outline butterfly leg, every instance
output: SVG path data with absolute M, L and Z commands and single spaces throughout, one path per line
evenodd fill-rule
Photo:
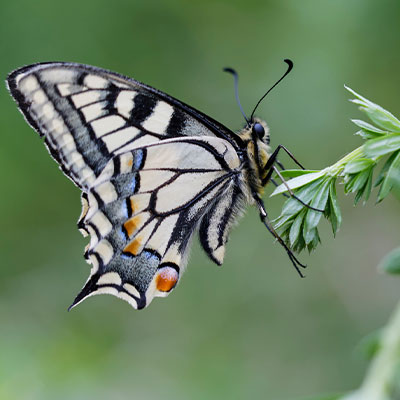
M 306 268 L 306 265 L 301 263 L 294 254 L 288 247 L 283 240 L 275 230 L 269 220 L 267 212 L 266 212 L 264 204 L 257 194 L 253 193 L 253 197 L 255 200 L 258 206 L 260 214 L 260 218 L 261 220 L 268 230 L 276 239 L 285 250 L 289 258 L 299 275 L 303 278 L 304 276 L 301 271 L 299 267 Z
M 302 170 L 304 168 L 286 147 L 282 145 L 278 145 L 278 146 L 270 156 L 266 164 L 263 169 L 267 173 L 266 175 L 262 180 L 262 186 L 264 186 L 270 181 L 273 171 L 273 167 L 276 163 L 282 167 L 284 166 L 277 160 L 277 157 L 280 150 L 284 150 Z
M 295 162 L 299 166 L 303 169 L 304 168 L 295 158 L 285 146 L 279 145 L 271 155 L 269 159 L 264 168 L 264 171 L 268 171 L 266 175 L 262 180 L 262 186 L 265 186 L 270 180 L 271 182 L 273 171 L 277 174 L 283 184 L 287 189 L 291 197 L 295 198 L 298 201 L 304 206 L 315 211 L 320 212 L 324 212 L 324 210 L 315 208 L 303 202 L 300 198 L 296 196 L 288 185 L 286 181 L 283 177 L 280 172 L 275 166 L 274 164 L 282 165 L 277 159 L 278 154 L 281 149 L 285 151 Z
M 280 186 L 279 185 L 273 178 L 270 178 L 271 183 L 276 187 Z M 282 193 L 282 195 L 286 198 L 290 198 L 290 196 L 285 193 Z

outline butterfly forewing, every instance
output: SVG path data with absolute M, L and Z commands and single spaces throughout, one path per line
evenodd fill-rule
M 236 216 L 241 210 L 243 199 L 239 184 L 243 161 L 240 156 L 240 139 L 220 124 L 194 109 L 165 94 L 131 79 L 97 68 L 77 64 L 50 63 L 29 66 L 13 72 L 8 79 L 9 88 L 29 123 L 44 137 L 47 147 L 62 169 L 82 190 L 82 213 L 78 223 L 79 230 L 91 237 L 84 256 L 92 266 L 90 277 L 73 305 L 94 294 L 110 293 L 126 300 L 135 308 L 142 308 L 149 304 L 154 296 L 165 296 L 175 287 L 185 266 L 190 242 L 194 232 L 200 226 L 201 243 L 212 260 L 221 265 L 228 233 Z
M 8 80 L 10 90 L 28 121 L 43 137 L 52 155 L 60 164 L 64 172 L 80 187 L 86 189 L 91 186 L 110 158 L 136 148 L 168 138 L 188 135 L 211 136 L 218 136 L 233 142 L 237 140 L 228 129 L 175 99 L 141 83 L 101 69 L 77 64 L 55 63 L 45 63 L 23 68 L 12 73 Z

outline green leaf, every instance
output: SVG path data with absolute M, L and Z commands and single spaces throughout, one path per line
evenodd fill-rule
M 400 187 L 400 152 L 397 152 L 397 154 L 393 160 L 382 183 L 381 187 L 378 194 L 377 202 L 382 201 L 389 193 L 393 187 L 393 186 Z
M 308 244 L 307 242 L 307 250 L 310 252 L 316 248 L 320 242 L 320 238 L 319 233 L 317 228 L 315 228 L 312 233 L 312 238 Z
M 324 170 L 318 172 L 314 172 L 295 177 L 287 182 L 286 182 L 292 191 L 293 190 L 300 187 L 310 183 L 316 180 L 325 174 Z M 284 184 L 280 184 L 274 191 L 271 195 L 271 197 L 285 192 L 288 190 L 286 186 Z
M 314 196 L 316 188 L 321 184 L 322 179 L 319 180 L 311 183 L 312 184 L 307 185 L 295 192 L 296 197 L 300 198 L 306 205 L 311 201 Z M 286 215 L 292 215 L 297 212 L 301 210 L 304 206 L 298 200 L 291 196 L 284 204 L 281 212 L 281 216 Z
M 360 158 L 355 160 L 354 160 L 347 163 L 343 171 L 344 174 L 350 174 L 357 173 L 366 169 L 369 168 L 375 164 L 374 160 L 373 160 L 366 158 Z
M 336 187 L 335 182 L 336 184 L 336 180 L 332 180 L 332 181 L 330 185 L 329 196 L 331 212 L 330 217 L 333 233 L 335 236 L 342 223 L 342 218 L 340 209 L 337 202 Z
M 305 241 L 304 243 L 304 239 L 302 235 L 303 234 L 300 234 L 297 241 L 296 242 L 293 247 L 293 251 L 298 252 L 303 251 L 306 246 Z
M 386 135 L 380 138 L 368 140 L 364 146 L 364 151 L 367 157 L 374 158 L 391 153 L 400 149 L 400 134 L 389 134 L 391 135 Z
M 356 179 L 353 185 L 353 190 L 351 191 L 355 191 L 357 192 L 355 196 L 354 203 L 354 205 L 358 205 L 357 204 L 365 193 L 365 199 L 369 198 L 370 192 L 371 192 L 372 182 L 373 168 L 371 167 L 370 166 L 369 170 L 363 172 L 357 177 L 358 181 Z M 358 185 L 359 187 L 356 186 Z
M 292 178 L 306 174 L 319 172 L 318 170 L 314 170 L 290 169 L 287 169 L 280 171 L 281 175 L 285 178 Z
M 301 229 L 301 228 L 306 211 L 302 210 L 297 216 L 294 221 L 290 229 L 289 235 L 289 239 L 290 247 L 293 247 L 296 242 L 298 239 Z
M 393 250 L 383 258 L 378 267 L 381 270 L 387 273 L 392 274 L 400 274 L 400 247 Z
M 366 183 L 369 177 L 370 172 L 371 171 L 367 170 L 361 172 L 357 174 L 346 175 L 345 178 L 345 187 L 344 189 L 345 193 L 352 193 L 364 188 L 364 186 Z
M 328 199 L 329 193 L 330 180 L 326 180 L 318 189 L 310 205 L 314 208 L 324 210 Z M 308 208 L 307 213 L 305 220 L 303 231 L 306 232 L 304 235 L 306 239 L 306 243 L 308 243 L 307 238 L 307 232 L 313 230 L 318 224 L 323 214 L 322 212 L 315 211 Z
M 305 243 L 307 246 L 316 241 L 317 229 L 315 228 L 310 230 L 306 229 L 305 224 L 303 227 L 303 235 Z
M 365 192 L 364 203 L 364 204 L 366 203 L 370 196 L 372 188 L 373 170 L 373 168 L 371 168 L 369 176 L 365 189 L 364 194 Z
M 360 200 L 362 197 L 364 193 L 364 188 L 360 189 L 362 190 L 357 191 L 357 192 L 354 199 L 354 205 L 357 205 Z
M 365 185 L 369 177 L 370 173 L 370 171 L 366 170 L 368 171 L 364 171 L 356 175 L 355 179 L 353 180 L 352 191 L 354 192 L 364 188 Z
M 354 134 L 359 136 L 363 139 L 366 140 L 373 139 L 378 137 L 382 137 L 379 134 L 364 130 L 359 130 Z
M 373 122 L 381 128 L 392 132 L 396 132 L 400 133 L 400 121 L 389 112 L 383 108 L 376 104 L 363 97 L 350 88 L 345 86 L 346 89 L 359 99 L 354 100 L 350 100 L 354 103 L 360 105 L 362 110 L 364 111 Z
M 303 206 L 299 201 L 292 197 L 290 197 L 283 205 L 280 217 L 289 216 L 291 216 L 301 210 Z
M 295 217 L 293 216 L 297 213 L 292 213 L 294 214 L 282 215 L 282 214 L 277 218 L 274 221 L 273 219 L 274 227 L 275 229 L 281 231 L 279 232 L 283 232 L 286 229 L 288 224 L 291 224 L 293 220 Z
M 383 181 L 387 173 L 387 172 L 391 165 L 394 159 L 397 155 L 397 153 L 393 153 L 387 160 L 381 170 L 375 182 L 374 183 L 374 187 L 376 187 L 380 185 Z
M 382 130 L 362 120 L 352 119 L 351 121 L 356 125 L 361 128 L 365 131 L 371 132 L 379 134 L 385 134 L 388 132 L 383 130 Z

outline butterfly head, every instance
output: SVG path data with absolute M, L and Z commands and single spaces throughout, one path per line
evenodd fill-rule
M 247 145 L 251 142 L 258 146 L 269 145 L 270 139 L 269 128 L 265 121 L 258 118 L 254 117 L 252 121 L 245 125 L 244 127 L 238 134 L 245 144 Z
M 263 121 L 257 118 L 255 118 L 251 125 L 251 129 L 253 140 L 259 140 L 268 145 L 269 145 L 270 141 L 269 129 L 265 121 Z

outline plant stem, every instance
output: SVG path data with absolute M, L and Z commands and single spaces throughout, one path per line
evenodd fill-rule
M 355 160 L 362 157 L 364 154 L 364 145 L 362 145 L 351 152 L 331 166 L 324 169 L 328 174 L 332 176 L 336 176 L 340 174 L 340 173 L 344 168 L 348 162 Z
M 380 343 L 380 350 L 371 363 L 366 375 L 364 381 L 359 389 L 351 394 L 342 398 L 341 400 L 397 400 L 398 398 L 394 392 L 398 384 L 400 364 L 400 303 L 399 303 L 387 326 L 384 329 Z

